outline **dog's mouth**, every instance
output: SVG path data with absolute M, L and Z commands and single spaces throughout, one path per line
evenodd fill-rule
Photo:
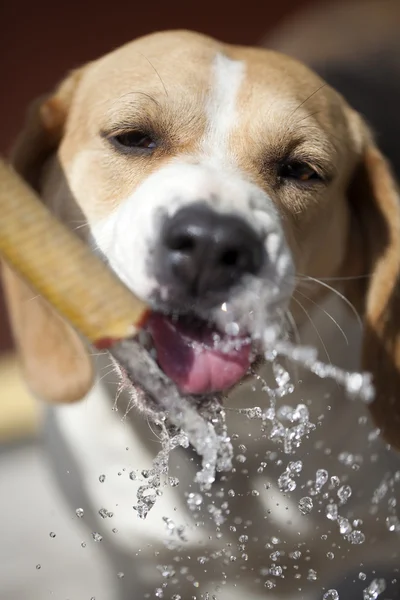
M 239 332 L 235 335 L 222 332 L 213 324 L 193 314 L 188 314 L 175 316 L 154 312 L 149 317 L 145 332 L 141 339 L 142 344 L 146 350 L 150 352 L 162 370 L 176 385 L 181 393 L 193 395 L 203 395 L 228 390 L 237 384 L 248 372 L 253 359 L 252 344 L 250 337 Z

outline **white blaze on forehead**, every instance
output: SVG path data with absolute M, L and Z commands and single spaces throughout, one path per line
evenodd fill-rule
M 237 122 L 238 113 L 237 108 L 237 99 L 239 91 L 245 75 L 245 63 L 241 61 L 235 61 L 222 54 L 217 54 L 212 65 L 211 88 L 207 100 L 206 108 L 207 120 L 207 126 L 205 136 L 202 141 L 202 150 L 207 156 L 211 155 L 219 159 L 227 159 L 229 137 L 233 127 Z

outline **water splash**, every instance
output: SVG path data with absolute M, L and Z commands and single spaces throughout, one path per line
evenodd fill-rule
M 380 594 L 384 592 L 386 588 L 386 581 L 383 579 L 374 579 L 367 588 L 363 589 L 363 600 L 376 600 Z
M 370 373 L 351 372 L 340 368 L 331 364 L 326 364 L 318 359 L 318 353 L 315 348 L 304 346 L 295 346 L 287 341 L 278 341 L 271 350 L 269 344 L 269 338 L 267 338 L 265 356 L 268 361 L 274 360 L 279 356 L 283 356 L 302 366 L 322 379 L 332 379 L 343 386 L 347 394 L 350 399 L 359 399 L 369 404 L 374 400 L 374 389 L 372 383 L 372 377 Z
M 323 600 L 339 600 L 339 595 L 336 589 L 329 589 L 323 596 Z

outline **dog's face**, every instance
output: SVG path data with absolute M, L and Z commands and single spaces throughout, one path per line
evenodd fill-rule
M 73 73 L 39 109 L 40 133 L 36 129 L 38 152 L 16 150 L 16 165 L 39 188 L 45 200 L 72 228 L 78 228 L 109 263 L 124 283 L 153 308 L 148 330 L 161 367 L 185 393 L 203 394 L 228 389 L 246 375 L 253 356 L 252 345 L 267 327 L 272 333 L 271 344 L 284 326 L 286 310 L 300 278 L 369 274 L 391 243 L 400 248 L 398 237 L 392 235 L 393 220 L 400 222 L 394 194 L 381 186 L 391 185 L 390 176 L 363 123 L 338 94 L 304 66 L 284 56 L 264 50 L 223 45 L 207 37 L 187 32 L 167 32 L 144 37 Z M 368 300 L 371 284 L 359 293 L 361 310 L 379 305 L 375 317 L 379 320 L 382 306 L 390 300 L 397 275 L 398 261 L 392 254 L 381 277 L 391 279 Z M 57 146 L 56 153 L 48 155 L 50 145 Z M 383 182 L 376 184 L 378 170 Z
M 69 191 L 87 219 L 94 243 L 126 285 L 160 313 L 149 321 L 161 365 L 186 393 L 206 393 L 228 389 L 247 373 L 250 361 L 248 338 L 260 333 L 259 312 L 269 325 L 281 320 L 292 291 L 294 272 L 329 276 L 339 268 L 345 251 L 348 222 L 345 195 L 350 163 L 355 161 L 348 146 L 338 144 L 336 137 L 349 138 L 349 119 L 342 101 L 313 74 L 284 57 L 261 50 L 225 47 L 204 37 L 185 33 L 164 33 L 135 41 L 89 67 L 80 80 L 58 156 Z M 220 308 L 225 302 L 240 332 L 228 336 L 222 329 Z M 318 265 L 322 241 L 330 246 L 329 259 Z M 229 352 L 219 348 L 228 339 L 236 343 Z M 316 225 L 323 218 L 327 226 L 322 230 Z M 65 198 L 67 191 L 64 187 L 56 193 Z

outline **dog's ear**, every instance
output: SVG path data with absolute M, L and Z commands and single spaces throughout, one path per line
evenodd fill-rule
M 39 398 L 55 403 L 73 402 L 82 398 L 91 388 L 93 381 L 93 369 L 88 350 L 76 332 L 39 296 L 5 264 L 2 265 L 3 284 L 14 337 L 28 385 Z M 40 182 L 45 162 L 55 153 L 62 138 L 70 107 L 84 70 L 76 70 L 57 89 L 53 95 L 37 100 L 30 109 L 25 126 L 16 143 L 12 156 L 12 161 L 17 172 L 40 194 Z
M 385 440 L 400 449 L 400 198 L 397 186 L 389 165 L 375 144 L 372 136 L 367 127 L 358 115 L 352 114 L 352 125 L 358 139 L 358 152 L 360 159 L 349 189 L 349 198 L 353 220 L 350 230 L 349 250 L 347 261 L 350 265 L 355 260 L 359 263 L 352 271 L 363 277 L 350 283 L 349 296 L 355 302 L 363 317 L 364 328 L 362 354 L 363 368 L 372 373 L 376 395 L 371 407 L 372 415 Z

